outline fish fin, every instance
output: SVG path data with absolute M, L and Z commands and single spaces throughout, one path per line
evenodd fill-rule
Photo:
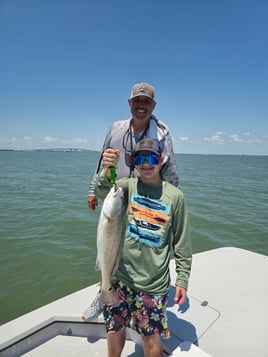
M 97 256 L 95 267 L 96 272 L 97 271 L 100 271 L 101 270 L 100 267 L 99 261 Z
M 117 305 L 121 303 L 123 301 L 122 298 L 120 298 L 118 294 L 114 289 L 112 286 L 109 290 L 105 291 L 102 290 L 101 292 L 100 299 L 100 303 L 104 305 L 104 304 L 111 305 Z

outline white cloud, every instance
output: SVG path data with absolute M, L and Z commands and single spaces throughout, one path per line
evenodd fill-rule
M 205 137 L 204 136 L 203 141 L 211 142 L 221 145 L 225 143 L 224 137 L 223 139 L 221 135 L 225 134 L 224 133 L 219 131 L 220 132 L 217 132 L 213 135 L 210 137 Z
M 79 144 L 88 143 L 88 140 L 87 139 L 79 138 L 80 137 L 76 138 L 73 140 L 74 143 Z
M 65 140 L 50 136 L 46 136 L 44 137 L 43 138 L 43 142 L 48 143 L 63 143 L 63 144 L 67 142 Z
M 232 141 L 237 142 L 242 142 L 245 140 L 243 138 L 239 138 L 241 137 L 237 134 L 231 134 L 233 135 L 229 135 L 229 137 Z
M 181 136 L 180 138 L 179 136 L 179 140 L 183 142 L 189 142 L 190 141 L 189 137 L 185 136 Z
M 54 137 L 49 136 L 45 136 L 43 139 L 43 141 L 47 143 L 52 143 L 50 142 L 54 143 L 59 141 L 59 139 Z
M 215 132 L 215 135 L 221 136 L 227 134 L 223 131 L 219 131 Z
M 18 141 L 19 140 L 15 137 L 10 137 L 12 138 L 8 138 L 7 141 L 11 143 L 17 143 Z

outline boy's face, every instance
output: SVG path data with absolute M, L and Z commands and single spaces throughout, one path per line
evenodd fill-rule
M 139 151 L 135 157 L 135 167 L 139 173 L 141 178 L 147 182 L 152 182 L 153 184 L 157 178 L 157 181 L 160 177 L 159 172 L 161 168 L 163 159 L 163 157 L 148 151 Z

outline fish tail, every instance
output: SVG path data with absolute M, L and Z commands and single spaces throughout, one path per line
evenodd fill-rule
M 122 298 L 120 298 L 118 294 L 114 289 L 113 287 L 109 287 L 111 288 L 109 290 L 101 291 L 100 300 L 101 304 L 113 305 L 117 305 L 121 303 L 122 302 Z

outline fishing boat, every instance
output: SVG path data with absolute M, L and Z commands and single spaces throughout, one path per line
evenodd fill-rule
M 225 247 L 194 254 L 187 301 L 183 306 L 174 305 L 172 297 L 176 288 L 171 284 L 168 311 L 169 326 L 173 337 L 169 339 L 163 339 L 164 351 L 164 356 L 192 356 L 235 357 L 239 356 L 248 357 L 268 357 L 267 307 L 268 295 L 268 257 L 264 255 L 238 248 L 230 247 Z M 94 284 L 26 314 L 0 326 L 0 356 L 6 357 L 19 356 L 43 357 L 52 356 L 106 356 L 106 333 L 102 314 L 96 321 L 84 322 L 81 318 L 82 313 L 95 296 L 99 288 L 98 284 Z M 139 335 L 131 329 L 127 329 L 127 341 L 121 357 L 136 357 L 143 356 L 142 343 Z M 175 262 L 171 259 L 170 266 L 172 283 L 175 281 Z

